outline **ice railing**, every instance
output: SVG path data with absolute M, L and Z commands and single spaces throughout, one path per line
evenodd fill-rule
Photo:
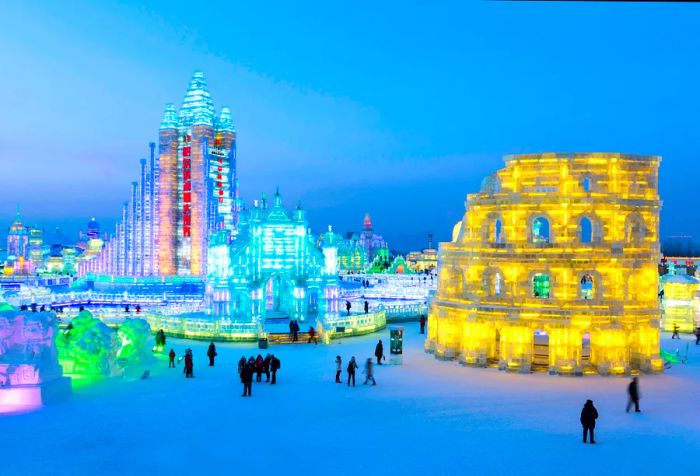
M 232 340 L 253 340 L 259 338 L 261 330 L 257 323 L 243 322 L 237 322 L 226 318 L 222 318 L 214 320 L 195 318 L 168 316 L 157 314 L 147 313 L 146 318 L 152 329 L 157 330 L 162 329 L 166 334 L 188 338 L 195 339 Z
M 343 315 L 335 317 L 327 317 L 320 321 L 320 328 L 330 337 L 335 337 L 343 335 L 349 335 L 372 332 L 386 326 L 386 313 L 383 309 L 365 314 L 363 313 L 359 314 Z M 337 328 L 345 328 L 343 333 L 337 332 Z

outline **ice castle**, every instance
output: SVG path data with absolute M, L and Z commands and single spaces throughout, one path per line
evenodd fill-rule
M 228 244 L 225 234 L 212 239 L 208 255 L 208 274 L 206 298 L 212 314 L 241 322 L 263 322 L 267 319 L 294 319 L 300 321 L 312 321 L 337 316 L 339 295 L 337 272 L 337 250 L 335 236 L 329 229 L 322 247 L 317 246 L 306 219 L 304 210 L 298 206 L 291 214 L 283 208 L 281 195 L 276 191 L 272 205 L 268 207 L 267 198 L 254 202 L 254 208 L 241 212 L 237 239 Z

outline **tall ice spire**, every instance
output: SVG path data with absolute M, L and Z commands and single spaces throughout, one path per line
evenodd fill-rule
M 203 72 L 199 71 L 195 71 L 191 80 L 180 110 L 180 118 L 182 126 L 188 126 L 194 123 L 212 125 L 215 117 L 215 111 L 214 107 Z
M 161 124 L 159 129 L 164 129 L 177 128 L 178 122 L 177 112 L 174 103 L 167 103 L 166 106 Z

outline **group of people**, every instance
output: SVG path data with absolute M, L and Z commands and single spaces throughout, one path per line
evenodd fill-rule
M 583 443 L 587 443 L 590 436 L 590 443 L 595 445 L 594 431 L 599 414 L 592 401 L 589 399 L 585 403 L 580 416 L 580 421 L 583 428 Z M 641 412 L 639 405 L 640 397 L 638 378 L 634 377 L 628 386 L 628 402 L 626 407 L 626 411 L 628 414 L 633 406 L 636 413 Z
M 238 371 L 243 387 L 243 397 L 252 396 L 252 386 L 254 374 L 256 377 L 256 382 L 261 382 L 263 373 L 266 377 L 265 382 L 269 382 L 272 385 L 276 384 L 276 376 L 277 372 L 281 367 L 281 361 L 272 354 L 268 353 L 264 359 L 260 353 L 257 358 L 252 356 L 246 360 L 245 356 L 241 357 L 238 363 Z
M 673 323 L 673 330 L 671 338 L 674 339 L 680 339 L 680 335 L 679 334 L 680 329 L 677 323 Z M 700 326 L 698 326 L 694 329 L 693 333 L 696 339 L 696 345 L 700 345 Z
M 356 372 L 359 367 L 356 360 L 355 356 L 352 356 L 347 366 L 346 370 L 348 375 L 347 384 L 349 386 L 355 386 L 356 380 Z M 366 377 L 364 383 L 365 384 L 372 383 L 372 385 L 376 385 L 376 381 L 374 377 L 373 360 L 371 357 L 366 360 L 364 372 Z M 341 376 L 343 368 L 343 363 L 341 355 L 337 355 L 335 359 L 336 369 L 335 383 L 342 383 Z M 382 341 L 380 339 L 375 348 L 374 354 L 378 365 L 381 365 L 383 360 L 385 360 Z
M 290 320 L 289 325 L 289 334 L 290 338 L 293 342 L 297 342 L 298 340 L 298 334 L 300 330 L 300 327 L 298 321 L 294 320 Z
M 354 387 L 356 382 L 356 372 L 359 367 L 356 360 L 355 356 L 352 356 L 346 368 L 348 376 L 347 385 Z M 372 358 L 367 358 L 364 371 L 366 378 L 363 384 L 368 384 L 371 380 L 372 385 L 376 385 L 376 381 L 374 377 L 373 368 L 373 363 Z M 341 356 L 337 355 L 335 359 L 336 369 L 336 374 L 335 383 L 343 383 L 341 376 L 343 365 Z

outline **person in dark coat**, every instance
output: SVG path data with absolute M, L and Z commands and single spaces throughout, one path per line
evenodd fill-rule
M 269 353 L 268 353 L 265 358 L 263 362 L 263 372 L 265 373 L 266 377 L 266 382 L 270 382 L 270 373 L 271 357 Z
M 290 320 L 289 325 L 289 337 L 292 341 L 294 340 L 295 322 L 294 320 Z
M 300 330 L 300 327 L 298 321 L 294 320 L 293 323 L 293 341 L 296 342 L 298 341 L 298 334 Z
M 587 400 L 581 412 L 580 421 L 582 425 L 583 429 L 583 442 L 586 443 L 588 434 L 590 433 L 590 443 L 595 445 L 594 432 L 595 424 L 598 417 L 598 413 L 596 409 L 593 404 L 592 400 Z
M 209 366 L 214 366 L 214 360 L 217 355 L 218 355 L 216 351 L 215 344 L 211 342 L 208 348 L 207 355 L 209 359 Z
M 696 326 L 694 333 L 696 337 L 696 345 L 700 345 L 700 326 L 698 326 L 697 328 Z
M 351 305 L 350 301 L 346 301 L 346 306 L 347 316 L 349 316 L 350 315 Z
M 184 371 L 186 378 L 190 378 L 193 377 L 193 355 L 191 349 L 187 349 L 185 354 L 185 358 Z
M 368 314 L 369 310 L 369 305 L 368 301 L 365 300 L 364 303 L 364 310 L 365 314 Z
M 281 361 L 273 355 L 271 355 L 271 359 L 270 366 L 272 376 L 270 384 L 276 384 L 276 375 L 277 371 L 281 368 Z
M 174 368 L 175 366 L 175 358 L 176 354 L 174 350 L 175 349 L 171 349 L 168 355 L 169 357 L 169 367 L 167 368 Z
M 374 354 L 377 360 L 377 364 L 380 365 L 382 364 L 381 360 L 385 358 L 383 352 L 383 345 L 381 340 L 380 339 L 377 345 L 376 344 L 375 352 Z
M 238 372 L 239 376 L 241 375 L 245 366 L 247 362 L 245 357 L 244 356 L 239 360 L 238 365 Z
M 423 334 L 425 333 L 425 329 L 426 321 L 425 315 L 421 314 L 420 319 L 420 333 Z
M 246 363 L 243 368 L 241 375 L 241 381 L 243 384 L 243 392 L 242 396 L 244 397 L 248 396 L 252 396 L 253 367 L 250 363 Z
M 262 374 L 263 372 L 264 360 L 261 354 L 258 354 L 257 358 L 256 359 L 255 364 L 256 382 L 261 382 Z
M 355 384 L 355 373 L 358 367 L 354 356 L 353 356 L 350 361 L 347 368 L 348 376 L 348 385 L 349 387 L 352 380 L 352 385 L 354 388 Z
M 309 335 L 308 343 L 311 343 L 312 341 L 316 344 L 318 344 L 318 340 L 316 336 L 316 332 L 314 328 L 311 326 L 310 325 L 308 333 Z
M 626 412 L 629 412 L 633 404 L 635 408 L 635 412 L 640 412 L 639 406 L 640 392 L 639 394 L 638 378 L 634 376 L 628 387 L 628 394 L 629 398 L 626 409 Z
M 673 329 L 673 333 L 671 338 L 674 339 L 680 339 L 679 332 L 679 326 L 675 323 L 674 322 Z

